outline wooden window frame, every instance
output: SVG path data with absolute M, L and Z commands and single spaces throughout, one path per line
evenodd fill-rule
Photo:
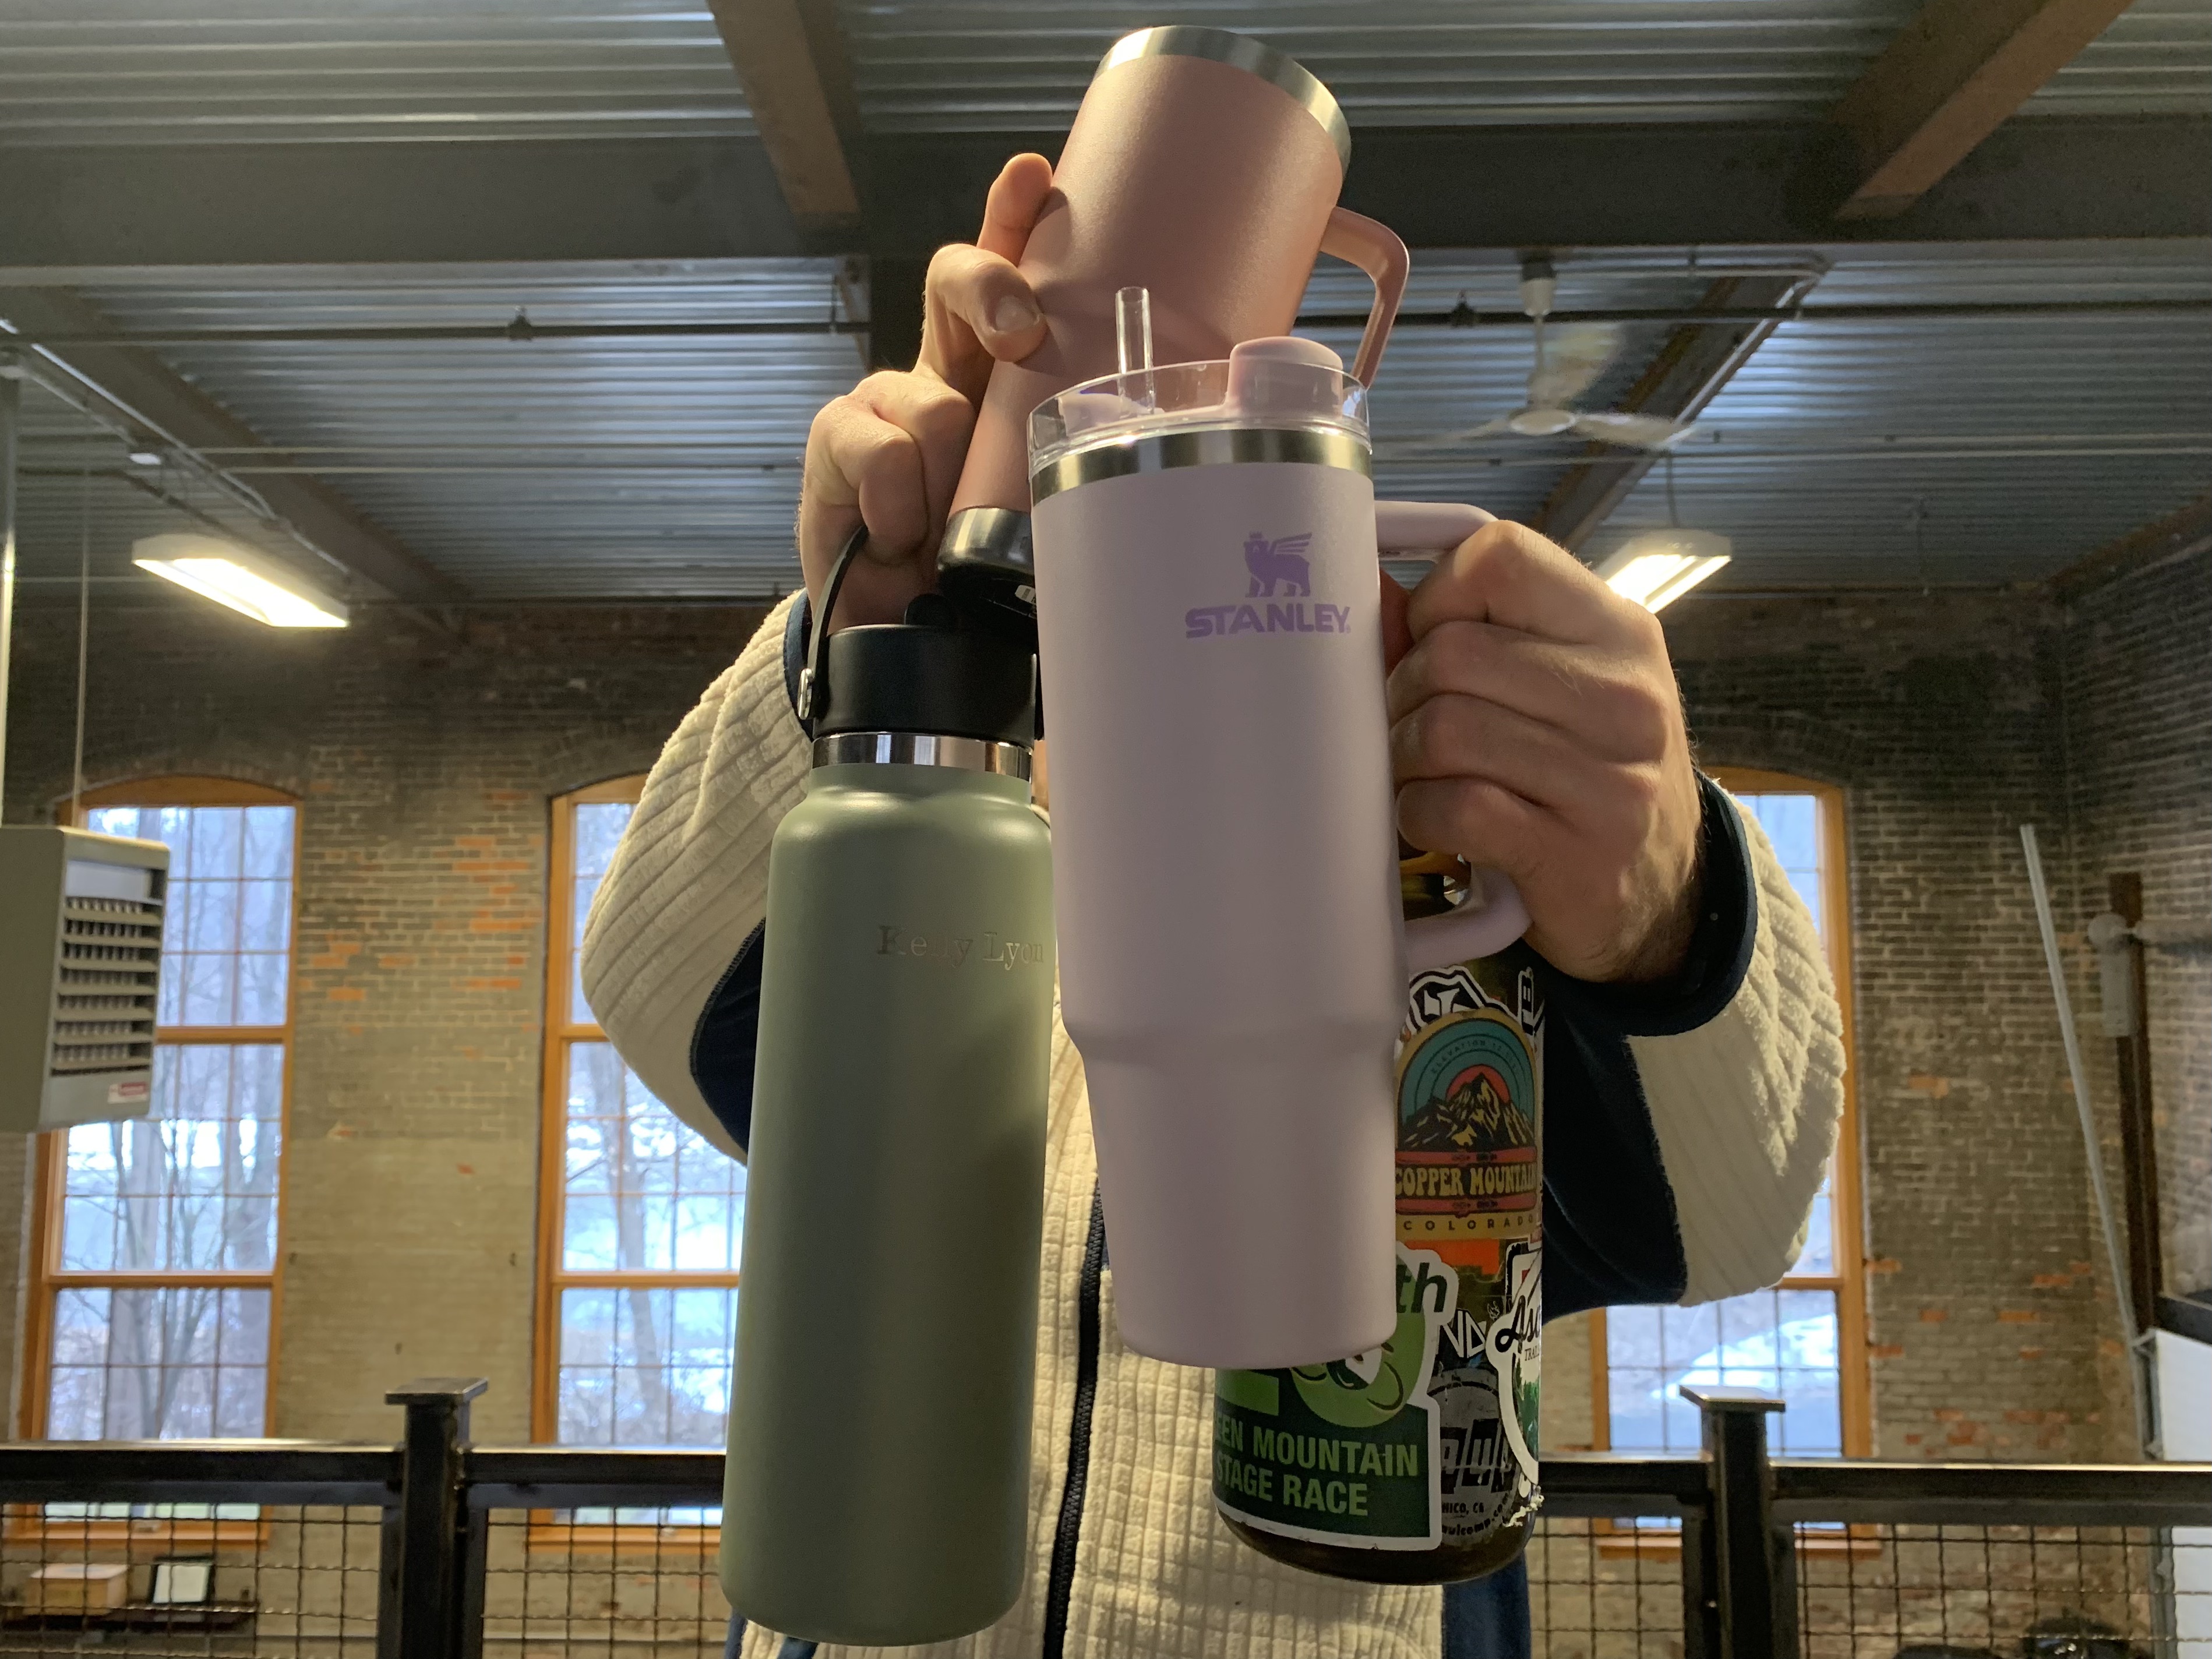
M 568 1000 L 574 981 L 574 808 L 589 805 L 638 802 L 647 776 L 644 773 L 613 778 L 551 798 L 547 874 L 545 1006 L 541 1099 L 541 1148 L 531 1437 L 545 1444 L 558 1443 L 562 1292 L 570 1287 L 682 1286 L 712 1289 L 737 1287 L 738 1273 L 690 1270 L 572 1271 L 562 1266 L 565 1205 L 568 1054 L 574 1043 L 608 1040 L 597 1022 L 574 1020 Z M 629 1523 L 581 1525 L 556 1519 L 552 1510 L 532 1511 L 526 1542 L 533 1552 L 604 1554 L 670 1549 L 711 1551 L 719 1529 L 710 1526 Z
M 282 1048 L 276 1237 L 270 1268 L 263 1272 L 89 1273 L 63 1269 L 61 1200 L 65 1188 L 68 1129 L 41 1132 L 34 1138 L 22 1382 L 17 1402 L 18 1431 L 25 1440 L 45 1440 L 49 1411 L 55 1307 L 62 1290 L 75 1288 L 118 1289 L 202 1286 L 268 1290 L 270 1297 L 264 1378 L 264 1429 L 269 1428 L 275 1413 L 287 1226 L 299 942 L 301 799 L 270 786 L 218 776 L 164 775 L 88 789 L 75 803 L 76 824 L 100 808 L 283 805 L 295 810 L 284 1023 L 270 1026 L 157 1026 L 156 1044 L 278 1045 Z M 48 1518 L 40 1505 L 10 1506 L 7 1535 L 106 1542 L 251 1543 L 267 1540 L 268 1524 L 252 1521 Z
M 1832 1273 L 1785 1276 L 1777 1288 L 1832 1291 L 1838 1310 L 1838 1408 L 1844 1457 L 1865 1457 L 1872 1455 L 1871 1394 L 1868 1351 L 1862 1159 L 1856 1104 L 1848 827 L 1845 794 L 1839 786 L 1781 772 L 1751 768 L 1715 767 L 1709 775 L 1732 794 L 1783 793 L 1812 796 L 1818 803 L 1823 934 L 1838 1001 L 1846 1061 L 1830 1206 Z M 1593 1449 L 1610 1449 L 1609 1376 L 1605 1310 L 1591 1314 L 1589 1352 Z M 1680 1551 L 1677 1532 L 1658 1528 L 1625 1532 L 1600 1522 L 1601 1554 L 1671 1554 Z M 1865 1553 L 1856 1530 L 1833 1538 L 1800 1535 L 1801 1553 Z

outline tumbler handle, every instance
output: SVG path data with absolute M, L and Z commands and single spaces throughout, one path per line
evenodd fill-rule
M 1363 386 L 1371 386 L 1402 299 L 1409 269 L 1409 258 L 1405 243 L 1393 230 L 1376 221 L 1339 207 L 1333 210 L 1324 231 L 1320 251 L 1359 267 L 1375 285 L 1375 299 L 1350 373 Z
M 1407 920 L 1404 927 L 1409 972 L 1439 969 L 1498 951 L 1523 935 L 1530 922 L 1524 903 L 1510 880 L 1496 871 L 1472 870 L 1466 896 L 1453 909 L 1438 915 Z M 1376 538 L 1381 552 L 1434 556 L 1446 552 L 1494 520 L 1494 514 L 1467 504 L 1379 501 L 1376 503 Z

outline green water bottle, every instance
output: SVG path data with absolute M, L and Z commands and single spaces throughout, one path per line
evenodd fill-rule
M 816 737 L 805 798 L 779 826 L 771 848 L 747 1204 L 720 1548 L 720 1578 L 733 1609 L 780 1633 L 837 1644 L 900 1645 L 947 1640 L 991 1625 L 1014 1603 L 1023 1578 L 1054 963 L 1048 836 L 1029 802 L 1036 693 L 1030 650 L 933 595 L 915 602 L 903 624 L 848 628 L 817 642 L 800 696 Z

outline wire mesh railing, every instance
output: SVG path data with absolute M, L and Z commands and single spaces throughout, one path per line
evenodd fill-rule
M 165 1504 L 109 1503 L 29 1506 L 9 1516 L 0 1546 L 0 1654 L 81 1653 L 89 1642 L 142 1655 L 187 1656 L 239 1652 L 300 1654 L 368 1659 L 376 1652 L 381 1510 L 374 1508 L 258 1504 Z
M 2159 1642 L 2164 1558 L 2157 1530 L 2148 1528 L 1947 1526 L 1887 1523 L 1858 1527 L 1844 1548 L 1800 1556 L 1799 1619 L 1807 1659 L 1865 1659 L 1905 1653 L 1983 1656 L 2059 1653 L 2104 1659 L 2179 1645 L 2177 1632 Z M 2197 1647 L 2212 1653 L 2211 1638 Z
M 0 1655 L 80 1653 L 89 1646 L 150 1656 L 293 1656 L 295 1659 L 545 1659 L 718 1657 L 730 1616 L 714 1572 L 722 1459 L 715 1452 L 472 1446 L 467 1417 L 481 1382 L 430 1378 L 387 1396 L 407 1409 L 399 1446 L 240 1442 L 0 1445 Z M 1565 1659 L 2212 1659 L 2212 1466 L 1948 1465 L 1768 1459 L 1763 1417 L 1776 1403 L 1745 1391 L 1700 1389 L 1705 1449 L 1695 1459 L 1581 1455 L 1545 1460 L 1546 1510 L 1527 1553 L 1534 1655 Z
M 534 1447 L 483 1450 L 471 1458 L 468 1505 L 483 1538 L 485 1565 L 479 1652 L 556 1656 L 721 1656 L 731 1613 L 717 1580 L 715 1517 L 721 1496 L 722 1458 L 711 1451 L 643 1452 Z
M 0 1654 L 79 1654 L 90 1646 L 145 1656 L 292 1655 L 326 1659 L 377 1659 L 392 1553 L 387 1545 L 400 1458 L 394 1448 L 230 1441 L 17 1445 L 0 1448 Z

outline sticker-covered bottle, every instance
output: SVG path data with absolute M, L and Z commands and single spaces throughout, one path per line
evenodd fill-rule
M 1543 1008 L 1523 952 L 1416 974 L 1410 986 L 1396 1066 L 1398 1328 L 1381 1347 L 1323 1364 L 1217 1374 L 1213 1472 L 1215 1504 L 1232 1532 L 1263 1555 L 1308 1571 L 1376 1583 L 1446 1583 L 1481 1577 L 1507 1564 L 1524 1547 L 1540 1497 L 1537 1462 L 1540 1304 Z M 1409 917 L 1442 910 L 1453 860 L 1430 855 L 1401 865 L 1402 894 Z

